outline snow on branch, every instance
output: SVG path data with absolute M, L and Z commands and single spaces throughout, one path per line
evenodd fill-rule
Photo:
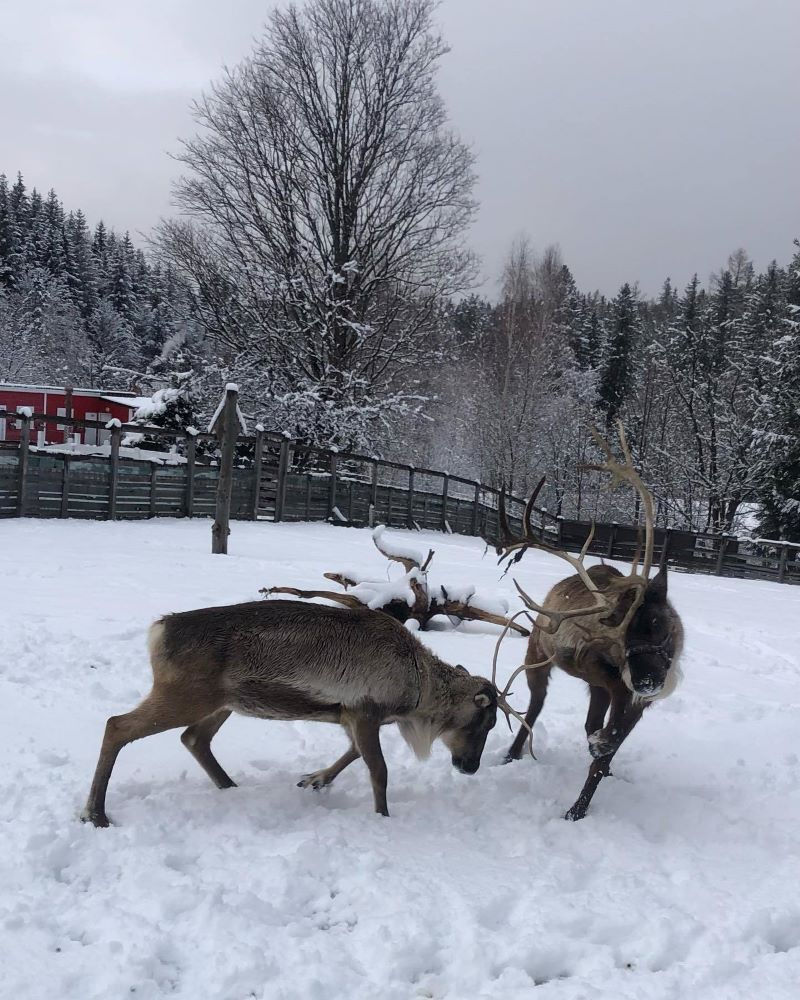
M 359 571 L 324 572 L 325 578 L 341 586 L 344 592 L 299 589 L 283 586 L 264 588 L 260 592 L 266 597 L 275 594 L 289 594 L 305 599 L 320 597 L 351 608 L 363 607 L 383 611 L 399 621 L 424 630 L 432 619 L 442 615 L 463 621 L 476 620 L 510 628 L 521 635 L 528 635 L 529 631 L 507 618 L 508 604 L 504 599 L 478 593 L 472 584 L 453 585 L 430 582 L 428 569 L 435 553 L 431 549 L 426 556 L 393 536 L 388 538 L 382 525 L 373 529 L 372 538 L 377 550 L 390 561 L 400 563 L 406 572 L 389 581 L 364 578 Z

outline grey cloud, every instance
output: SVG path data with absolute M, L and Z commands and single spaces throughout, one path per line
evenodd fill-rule
M 796 111 L 800 89 L 794 47 L 800 17 L 795 0 L 681 0 L 663 5 L 638 0 L 545 2 L 538 0 L 443 0 L 439 17 L 452 50 L 443 63 L 441 85 L 455 127 L 474 144 L 478 156 L 480 215 L 472 234 L 490 287 L 513 235 L 524 229 L 538 246 L 558 242 L 580 285 L 613 293 L 623 280 L 639 280 L 645 292 L 655 292 L 668 273 L 680 285 L 697 269 L 703 279 L 741 244 L 763 265 L 773 256 L 786 260 L 800 228 L 800 130 Z M 204 84 L 247 53 L 267 14 L 268 4 L 247 0 L 224 5 L 210 0 L 149 0 L 124 8 L 94 0 L 53 3 L 35 0 L 3 12 L 4 62 L 0 69 L 0 86 L 6 96 L 0 133 L 0 171 L 22 170 L 31 185 L 56 188 L 68 207 L 82 207 L 93 221 L 101 216 L 116 227 L 146 233 L 169 208 L 170 183 L 177 166 L 167 155 L 192 128 L 188 104 Z

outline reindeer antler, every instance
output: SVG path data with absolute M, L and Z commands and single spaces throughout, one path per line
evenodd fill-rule
M 508 701 L 511 685 L 518 675 L 523 671 L 545 666 L 552 661 L 552 657 L 535 664 L 523 664 L 515 669 L 502 691 L 497 686 L 497 663 L 500 646 L 505 636 L 517 618 L 528 613 L 524 608 L 511 617 L 497 641 L 493 656 L 491 681 L 497 693 L 498 706 L 505 716 L 510 731 L 512 727 L 509 717 L 513 715 L 528 731 L 528 746 L 531 756 L 535 759 L 533 751 L 533 730 L 525 718 L 512 707 Z
M 598 588 L 589 575 L 584 564 L 585 556 L 594 537 L 595 529 L 594 522 L 579 555 L 575 556 L 565 550 L 558 548 L 535 534 L 531 519 L 534 503 L 545 481 L 543 477 L 527 502 L 525 508 L 522 521 L 523 536 L 515 536 L 511 531 L 506 512 L 504 491 L 500 493 L 498 504 L 498 515 L 503 542 L 500 561 L 507 559 L 514 553 L 518 553 L 514 560 L 518 562 L 528 548 L 535 548 L 549 553 L 567 562 L 580 577 L 589 592 L 598 592 Z
M 534 503 L 544 484 L 544 479 L 540 480 L 525 506 L 522 523 L 522 534 L 516 537 L 510 530 L 506 511 L 504 491 L 500 494 L 498 506 L 501 540 L 498 549 L 502 552 L 500 560 L 518 561 L 528 548 L 540 549 L 566 561 L 577 574 L 593 601 L 591 605 L 563 610 L 542 606 L 532 599 L 515 579 L 514 584 L 527 609 L 538 614 L 534 626 L 549 635 L 555 635 L 567 621 L 583 618 L 587 623 L 578 625 L 585 634 L 589 643 L 602 641 L 620 660 L 624 659 L 624 644 L 627 628 L 643 599 L 652 562 L 654 537 L 654 513 L 652 497 L 634 466 L 623 426 L 619 421 L 617 427 L 624 460 L 620 463 L 596 428 L 592 428 L 592 436 L 606 458 L 602 464 L 583 467 L 610 474 L 612 486 L 625 482 L 631 485 L 641 498 L 645 517 L 645 551 L 642 572 L 638 573 L 639 551 L 635 555 L 629 576 L 623 578 L 624 584 L 609 584 L 601 591 L 585 567 L 585 558 L 594 537 L 595 527 L 594 522 L 578 556 L 556 547 L 536 533 L 531 520 Z M 552 657 L 535 664 L 523 664 L 515 670 L 504 690 L 498 693 L 498 700 L 506 704 L 511 683 L 520 672 L 546 666 L 553 661 Z M 621 619 L 615 624 L 611 618 L 626 596 L 632 592 L 633 596 Z M 500 644 L 507 633 L 507 627 L 499 638 L 495 649 L 492 678 L 494 683 Z
M 652 565 L 654 542 L 654 515 L 653 498 L 634 466 L 631 454 L 622 422 L 617 420 L 617 429 L 624 459 L 623 464 L 614 456 L 608 443 L 602 436 L 595 426 L 591 428 L 592 436 L 597 446 L 605 454 L 605 461 L 601 464 L 586 464 L 583 469 L 609 473 L 611 477 L 610 487 L 615 487 L 624 483 L 630 484 L 638 494 L 642 502 L 645 516 L 645 552 L 641 575 L 647 580 Z M 632 563 L 631 576 L 637 576 L 638 552 Z

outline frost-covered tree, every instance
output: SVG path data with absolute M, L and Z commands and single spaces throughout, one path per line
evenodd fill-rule
M 768 380 L 757 416 L 757 444 L 762 457 L 764 470 L 758 496 L 761 505 L 760 530 L 764 536 L 800 542 L 800 242 L 795 241 L 796 250 L 790 265 L 786 285 L 787 310 L 782 319 L 782 329 L 773 344 L 768 366 Z

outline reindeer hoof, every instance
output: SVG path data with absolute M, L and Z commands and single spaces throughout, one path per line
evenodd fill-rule
M 87 809 L 84 809 L 80 816 L 81 821 L 85 823 L 90 822 L 97 828 L 108 828 L 110 825 L 110 821 L 104 812 L 98 812 Z
M 333 779 L 328 777 L 324 771 L 319 771 L 303 775 L 296 785 L 300 788 L 310 787 L 319 790 L 333 782 Z
M 581 806 L 576 803 L 567 812 L 564 817 L 565 820 L 572 821 L 577 821 L 585 818 L 586 812 L 586 807 Z

